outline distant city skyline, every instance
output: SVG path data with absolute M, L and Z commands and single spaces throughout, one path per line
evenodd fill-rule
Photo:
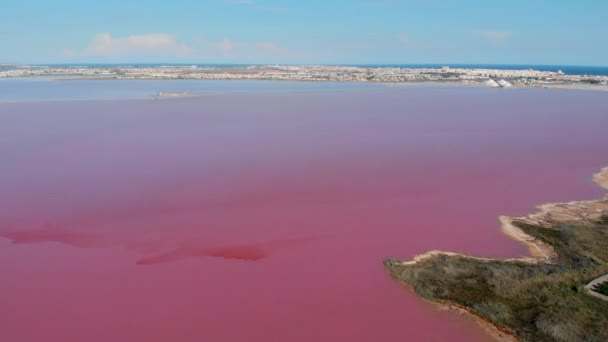
M 0 5 L 4 15 L 0 25 L 0 63 L 50 64 L 55 63 L 102 63 L 295 64 L 537 64 L 607 66 L 608 45 L 605 41 L 608 24 L 604 17 L 608 10 L 608 2 L 585 0 L 574 2 L 568 0 L 540 1 L 515 0 L 511 1 L 439 0 L 337 1 L 223 0 L 196 1 L 188 0 L 167 2 L 153 1 L 110 1 L 86 3 L 70 0 L 17 2 L 9 0 Z

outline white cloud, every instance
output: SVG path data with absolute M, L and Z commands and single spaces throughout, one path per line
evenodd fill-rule
M 297 52 L 291 50 L 271 41 L 255 41 L 251 42 L 226 38 L 218 40 L 210 40 L 201 35 L 194 36 L 187 43 L 173 35 L 164 33 L 121 36 L 114 36 L 108 33 L 101 33 L 94 36 L 86 47 L 82 49 L 65 48 L 60 52 L 63 57 L 75 60 L 118 60 L 141 61 L 170 61 L 178 59 L 215 62 L 254 63 L 272 63 L 289 62 L 310 58 L 310 54 L 301 51 Z
M 188 45 L 177 41 L 176 37 L 170 34 L 161 33 L 153 34 L 133 35 L 122 37 L 114 37 L 108 33 L 102 33 L 96 35 L 83 53 L 88 56 L 104 56 L 108 57 L 126 55 L 157 55 L 155 54 L 170 55 L 181 57 L 191 55 L 194 50 Z
M 485 30 L 474 30 L 473 33 L 474 34 L 485 39 L 486 41 L 495 46 L 501 46 L 505 44 L 507 40 L 512 34 L 510 31 Z

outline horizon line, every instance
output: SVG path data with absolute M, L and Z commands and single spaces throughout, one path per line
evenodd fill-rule
M 104 65 L 123 66 L 151 65 L 160 66 L 218 66 L 271 66 L 275 65 L 280 66 L 372 66 L 376 67 L 389 66 L 485 66 L 521 66 L 532 67 L 536 66 L 547 67 L 578 67 L 601 68 L 608 68 L 608 65 L 563 64 L 555 64 L 551 63 L 547 64 L 529 63 L 473 63 L 469 62 L 465 63 L 456 62 L 438 63 L 244 63 L 230 62 L 226 63 L 218 62 L 128 62 L 66 62 L 44 63 L 0 63 L 0 65 L 7 66 L 75 66 L 79 65 L 86 66 Z

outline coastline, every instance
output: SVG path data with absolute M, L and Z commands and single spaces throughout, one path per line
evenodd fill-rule
M 527 246 L 532 258 L 527 258 L 523 257 L 515 260 L 537 263 L 542 262 L 550 262 L 550 260 L 559 257 L 553 247 L 531 236 L 513 224 L 515 219 L 507 216 L 500 216 L 499 220 L 501 224 L 501 229 L 504 234 L 521 243 Z
M 14 66 L 0 72 L 0 79 L 39 77 L 53 77 L 65 80 L 221 80 L 249 80 L 272 81 L 366 83 L 387 84 L 393 83 L 402 84 L 431 83 L 460 84 L 471 84 L 496 88 L 551 88 L 608 91 L 608 76 L 601 73 L 586 75 L 573 73 L 568 75 L 559 69 L 554 71 L 516 68 L 506 69 L 487 68 L 487 66 L 457 67 L 442 66 L 426 67 L 386 66 L 273 65 L 225 66 L 131 66 L 127 65 L 119 66 L 50 66 Z
M 605 189 L 608 190 L 608 167 L 603 167 L 600 171 L 595 174 L 594 174 L 592 179 L 596 184 Z
M 484 262 L 500 261 L 509 262 L 516 262 L 528 264 L 551 264 L 559 257 L 555 249 L 550 245 L 528 234 L 518 227 L 514 223 L 532 224 L 541 226 L 545 226 L 574 219 L 595 220 L 600 219 L 602 214 L 608 211 L 608 194 L 600 199 L 594 200 L 544 204 L 537 207 L 538 211 L 526 216 L 518 217 L 500 216 L 499 219 L 503 233 L 527 246 L 531 256 L 515 258 L 498 259 L 478 257 L 465 254 L 435 250 L 414 256 L 412 260 L 399 262 L 387 261 L 396 265 L 410 267 L 418 264 L 425 260 L 442 256 L 457 257 Z M 498 326 L 488 319 L 467 307 L 447 300 L 433 301 L 422 297 L 423 300 L 436 306 L 439 310 L 456 312 L 471 319 L 495 340 L 500 342 L 513 341 L 519 341 L 515 333 L 506 327 Z M 608 190 L 608 167 L 604 167 L 592 176 L 592 181 L 602 188 Z M 602 300 L 608 300 L 608 297 L 592 292 L 591 288 L 594 284 L 608 280 L 608 273 L 583 285 L 588 294 Z M 414 287 L 406 282 L 400 281 L 415 292 Z M 386 261 L 385 265 L 389 266 Z

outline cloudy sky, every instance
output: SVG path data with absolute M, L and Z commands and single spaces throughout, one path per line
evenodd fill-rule
M 459 0 L 323 0 L 198 0 L 148 1 L 120 0 L 91 1 L 83 0 L 27 1 L 1 0 L 0 5 L 0 63 L 78 63 L 82 62 L 201 63 L 307 63 L 354 64 L 466 63 L 608 65 L 608 0 Z

